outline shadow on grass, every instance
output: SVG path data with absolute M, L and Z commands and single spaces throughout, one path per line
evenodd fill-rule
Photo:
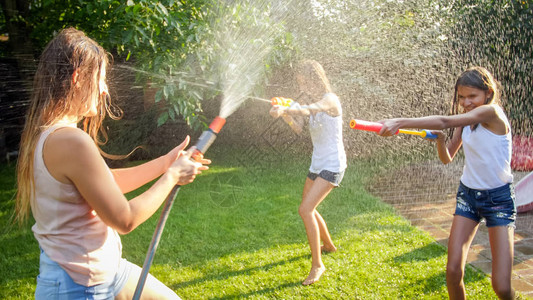
M 444 250 L 443 246 L 437 243 L 431 243 L 423 247 L 414 249 L 415 250 L 405 253 L 394 258 L 394 262 L 399 263 L 407 263 L 415 261 L 425 261 L 436 258 L 446 255 L 445 248 Z
M 445 270 L 437 274 L 430 277 L 419 280 L 410 284 L 419 287 L 424 294 L 432 294 L 439 291 L 447 291 L 446 282 L 446 275 Z M 465 283 L 472 281 L 468 277 Z
M 417 248 L 412 251 L 396 257 L 392 260 L 397 263 L 412 263 L 418 261 L 427 261 L 438 258 L 441 256 L 446 255 L 446 251 L 444 247 L 437 243 L 432 243 L 423 247 Z M 432 294 L 441 291 L 446 291 L 446 272 L 445 265 L 442 271 L 432 276 L 418 280 L 414 283 L 410 283 L 410 286 L 418 286 L 424 294 Z M 464 284 L 468 285 L 485 279 L 485 274 L 477 270 L 470 265 L 466 265 L 465 269 Z
M 418 286 L 424 294 L 433 294 L 440 291 L 447 292 L 446 275 L 446 271 L 444 270 L 430 277 L 422 279 L 410 284 L 410 286 Z M 485 280 L 485 275 L 482 273 L 467 265 L 465 272 L 464 281 L 465 287 L 476 282 Z M 490 288 L 490 286 L 486 288 Z
M 301 286 L 301 281 L 297 281 L 295 282 L 280 284 L 279 286 L 268 288 L 263 289 L 247 293 L 242 294 L 242 293 L 235 294 L 233 295 L 228 295 L 223 297 L 219 297 L 209 298 L 214 300 L 231 299 L 238 299 L 247 298 L 256 295 L 261 295 L 263 294 L 268 295 L 272 293 L 280 290 L 284 288 L 292 288 L 297 286 Z
M 267 271 L 273 268 L 291 263 L 299 260 L 304 258 L 308 259 L 309 255 L 300 255 L 287 259 L 278 261 L 263 265 L 236 271 L 230 271 L 219 273 L 218 271 L 215 275 L 211 275 L 196 279 L 179 283 L 172 286 L 173 289 L 181 289 L 191 285 L 193 285 L 209 281 L 226 279 L 232 277 L 249 274 L 255 271 Z M 292 284 L 284 284 L 287 286 L 292 286 L 296 284 L 300 284 L 300 282 L 296 282 Z M 239 293 L 239 297 L 242 297 L 243 295 Z M 278 290 L 274 288 L 268 290 Z M 225 299 L 224 297 L 220 299 Z

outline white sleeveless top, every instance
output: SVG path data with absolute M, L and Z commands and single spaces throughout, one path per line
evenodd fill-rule
M 501 107 L 495 104 L 497 112 L 504 121 L 509 130 L 508 134 L 500 135 L 495 134 L 479 124 L 473 132 L 469 126 L 464 127 L 462 134 L 463 147 L 465 155 L 465 164 L 461 180 L 461 182 L 470 188 L 474 189 L 483 190 L 493 189 L 512 182 L 513 178 L 510 165 L 512 150 L 512 137 L 510 124 Z
M 86 286 L 91 286 L 112 280 L 117 271 L 122 249 L 120 238 L 117 232 L 105 224 L 79 193 L 74 185 L 59 182 L 49 173 L 43 159 L 43 145 L 49 134 L 60 128 L 68 126 L 75 127 L 75 124 L 60 124 L 49 127 L 42 132 L 36 147 L 34 161 L 35 196 L 31 200 L 31 210 L 36 222 L 32 228 L 34 235 L 43 251 L 69 274 L 76 283 Z
M 340 113 L 339 116 L 333 117 L 324 112 L 320 112 L 310 116 L 309 125 L 310 133 L 313 145 L 312 161 L 309 171 L 315 173 L 320 173 L 320 171 L 325 170 L 338 173 L 344 171 L 347 165 L 343 141 L 342 124 L 342 109 L 339 102 Z M 339 101 L 338 97 L 335 94 L 329 93 L 324 96 L 333 96 L 338 103 Z

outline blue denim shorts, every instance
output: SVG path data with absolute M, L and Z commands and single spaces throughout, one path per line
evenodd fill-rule
M 130 273 L 134 267 L 139 267 L 121 258 L 116 275 L 112 281 L 88 287 L 75 283 L 64 269 L 58 264 L 50 259 L 41 248 L 39 274 L 37 278 L 37 285 L 35 295 L 35 300 L 47 299 L 113 299 L 118 294 L 125 285 L 128 279 Z
M 314 181 L 317 177 L 323 178 L 325 180 L 331 183 L 335 186 L 339 186 L 341 181 L 342 181 L 344 175 L 344 171 L 340 172 L 333 172 L 326 170 L 322 170 L 321 172 L 317 174 L 318 173 L 309 172 L 307 176 L 310 179 Z
M 486 190 L 478 190 L 469 188 L 461 182 L 457 194 L 457 200 L 455 214 L 461 216 L 471 219 L 477 222 L 486 219 L 486 227 L 505 226 L 515 227 L 515 223 L 517 211 L 515 203 L 514 188 L 510 183 L 494 189 Z

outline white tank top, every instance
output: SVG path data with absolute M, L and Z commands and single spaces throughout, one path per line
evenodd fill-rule
M 493 189 L 512 182 L 513 178 L 510 165 L 512 150 L 512 139 L 511 128 L 508 120 L 500 106 L 495 105 L 497 112 L 504 121 L 509 130 L 508 134 L 500 135 L 495 134 L 479 124 L 473 132 L 469 126 L 464 127 L 462 134 L 463 147 L 465 155 L 465 164 L 461 180 L 461 182 L 470 188 L 474 189 L 483 190 Z
M 68 126 L 75 127 L 75 124 L 58 124 L 50 127 L 43 131 L 36 146 L 34 161 L 35 196 L 31 200 L 32 213 L 36 222 L 32 228 L 34 235 L 43 251 L 54 261 L 60 265 L 72 278 L 76 283 L 86 286 L 91 286 L 112 280 L 117 271 L 122 249 L 120 238 L 117 232 L 105 224 L 82 197 L 74 185 L 59 182 L 49 173 L 43 159 L 43 146 L 49 134 L 60 128 Z
M 320 173 L 320 171 L 325 170 L 338 173 L 344 171 L 346 168 L 346 156 L 343 143 L 342 122 L 342 110 L 341 108 L 339 116 L 333 117 L 324 112 L 320 112 L 310 116 L 309 125 L 310 133 L 313 145 L 312 162 L 309 170 L 314 173 Z M 325 95 L 335 97 L 335 101 L 339 101 L 337 96 L 331 93 Z M 339 102 L 339 108 L 341 107 Z

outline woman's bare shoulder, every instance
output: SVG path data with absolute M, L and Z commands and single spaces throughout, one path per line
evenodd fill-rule
M 66 183 L 72 183 L 71 179 L 74 172 L 78 172 L 78 169 L 88 165 L 100 163 L 101 157 L 100 153 L 96 145 L 90 136 L 81 129 L 70 127 L 65 127 L 56 130 L 48 137 L 44 145 L 43 152 L 43 158 L 48 169 L 52 176 L 61 182 Z
M 55 145 L 59 147 L 63 147 L 67 148 L 78 147 L 94 146 L 94 142 L 90 136 L 85 132 L 79 128 L 71 127 L 63 127 L 58 129 L 57 129 L 52 133 L 48 136 L 46 143 L 49 145 Z
M 47 138 L 44 149 L 45 155 L 56 160 L 60 160 L 65 163 L 69 161 L 79 161 L 83 159 L 91 159 L 100 158 L 100 153 L 94 141 L 87 133 L 80 129 L 71 127 L 65 127 L 56 130 Z

